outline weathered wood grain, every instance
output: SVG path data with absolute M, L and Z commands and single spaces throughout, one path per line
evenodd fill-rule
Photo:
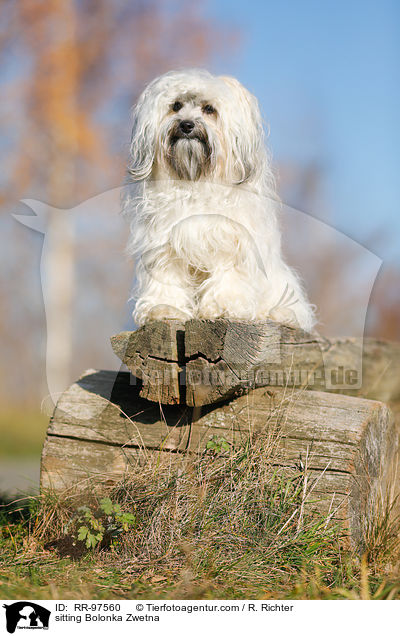
M 140 385 L 132 384 L 132 376 L 128 373 L 118 373 L 110 371 L 99 371 L 89 370 L 60 397 L 49 425 L 48 435 L 66 436 L 82 440 L 90 440 L 106 444 L 154 448 L 177 449 L 191 420 L 191 409 L 184 405 L 173 406 L 156 404 L 139 397 Z
M 260 431 L 270 437 L 275 450 L 274 463 L 288 471 L 301 471 L 307 468 L 309 480 L 315 484 L 307 505 L 323 513 L 338 508 L 334 517 L 342 520 L 355 543 L 361 539 L 364 523 L 372 513 L 380 489 L 389 485 L 390 468 L 396 460 L 399 433 L 388 408 L 382 403 L 338 394 L 282 388 L 257 388 L 234 399 L 196 409 L 183 405 L 159 405 L 140 397 L 141 386 L 133 383 L 130 373 L 89 370 L 61 396 L 52 417 L 42 455 L 41 486 L 59 491 L 76 485 L 83 487 L 90 478 L 101 487 L 127 476 L 132 462 L 144 462 L 149 453 L 156 453 L 172 462 L 179 455 L 203 452 L 208 441 L 215 436 L 223 438 L 235 445 Z
M 141 396 L 153 401 L 171 404 L 185 403 L 191 406 L 201 406 L 237 396 L 248 389 L 263 386 L 293 386 L 362 396 L 385 401 L 400 398 L 400 344 L 369 339 L 341 338 L 330 340 L 268 320 L 253 322 L 220 320 L 201 320 L 152 322 L 135 332 L 124 332 L 112 338 L 113 349 L 134 375 L 142 379 Z
M 176 404 L 185 400 L 181 398 L 180 378 L 181 366 L 184 362 L 184 324 L 176 320 L 153 321 L 134 332 L 123 332 L 112 337 L 111 342 L 114 351 L 134 375 L 142 380 L 141 395 L 147 399 L 167 404 Z

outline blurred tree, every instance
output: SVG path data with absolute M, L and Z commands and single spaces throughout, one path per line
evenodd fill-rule
M 309 232 L 313 230 L 313 225 L 287 223 L 284 229 L 283 244 L 290 263 L 298 267 L 306 283 L 307 291 L 311 300 L 317 307 L 318 329 L 327 336 L 340 335 L 362 335 L 378 337 L 400 340 L 400 270 L 394 265 L 383 263 L 370 297 L 371 285 L 374 281 L 374 257 L 369 258 L 368 249 L 373 255 L 381 252 L 380 247 L 386 236 L 385 230 L 375 230 L 372 235 L 365 237 L 366 250 L 358 249 L 358 244 L 337 240 L 333 233 L 331 242 L 324 242 L 322 235 L 315 226 L 317 234 L 310 239 Z M 294 208 L 305 212 L 335 227 L 324 193 L 323 180 L 323 159 L 309 163 L 283 162 L 279 165 L 279 188 L 282 200 Z M 368 314 L 364 314 L 365 302 L 369 297 Z
M 233 45 L 235 33 L 202 17 L 202 3 L 195 0 L 24 0 L 4 0 L 1 5 L 0 52 L 3 60 L 0 82 L 2 93 L 0 120 L 4 127 L 0 150 L 5 168 L 0 180 L 3 208 L 8 213 L 10 203 L 27 196 L 47 201 L 56 207 L 72 207 L 89 196 L 122 184 L 125 159 L 123 149 L 129 138 L 129 109 L 146 81 L 170 68 L 204 64 L 215 52 L 227 50 Z M 37 295 L 38 281 L 32 285 L 33 271 L 26 256 L 24 266 L 18 266 L 20 255 L 25 254 L 29 241 L 8 215 L 1 222 L 3 236 L 7 238 L 2 262 L 6 263 L 2 298 L 10 309 L 2 317 L 0 329 L 16 332 L 23 327 L 24 339 L 12 338 L 13 349 L 5 342 L 2 379 L 3 398 L 14 390 L 20 401 L 38 393 L 37 372 L 38 339 L 37 320 L 27 321 L 28 313 L 37 314 L 39 304 L 27 302 L 34 286 Z M 52 332 L 52 373 L 59 374 L 60 388 L 65 385 L 70 374 L 74 285 L 73 247 L 75 243 L 71 214 L 51 214 L 47 223 L 51 247 L 49 254 L 51 263 L 50 272 L 51 306 L 46 308 L 47 318 L 52 315 L 58 330 Z M 31 378 L 23 387 L 6 367 L 23 357 L 25 369 L 31 368 Z M 93 293 L 102 277 L 93 272 Z M 90 340 L 86 334 L 82 345 L 88 348 Z M 103 306 L 108 307 L 107 299 L 103 297 Z M 24 303 L 31 308 L 26 314 Z
M 7 189 L 3 187 L 3 196 L 10 194 L 13 201 L 29 190 L 31 194 L 47 192 L 56 206 L 72 206 L 84 198 L 118 184 L 122 174 L 124 161 L 121 151 L 129 128 L 126 113 L 147 81 L 170 68 L 203 64 L 216 52 L 226 50 L 234 44 L 235 34 L 201 16 L 201 3 L 194 0 L 134 0 L 128 3 L 123 0 L 23 0 L 17 3 L 5 0 L 2 6 L 2 28 L 0 34 L 4 68 L 0 81 L 4 92 L 2 115 L 8 149 Z
M 368 336 L 381 337 L 393 340 L 400 341 L 400 272 L 399 268 L 392 264 L 383 267 L 377 278 L 371 297 L 371 304 L 367 319 L 366 333 Z

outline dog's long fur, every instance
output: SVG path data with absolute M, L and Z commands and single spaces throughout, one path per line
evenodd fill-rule
M 314 313 L 304 294 L 298 277 L 283 260 L 277 219 L 278 201 L 269 157 L 265 147 L 262 120 L 256 99 L 235 78 L 214 76 L 203 70 L 168 72 L 151 82 L 141 95 L 135 108 L 128 172 L 128 187 L 122 209 L 131 222 L 131 236 L 128 248 L 136 262 L 135 321 L 140 325 L 150 319 L 178 318 L 187 319 L 191 317 L 257 320 L 269 318 L 310 331 L 314 323 Z

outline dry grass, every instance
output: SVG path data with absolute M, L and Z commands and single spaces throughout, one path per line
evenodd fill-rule
M 377 571 L 382 568 L 388 569 L 399 565 L 400 561 L 400 527 L 399 496 L 393 497 L 388 493 L 377 498 L 373 514 L 371 514 L 365 527 L 365 538 L 364 557 L 369 564 Z
M 183 456 L 170 461 L 158 457 L 148 458 L 145 464 L 132 465 L 129 479 L 117 485 L 109 494 L 112 500 L 120 503 L 123 510 L 136 513 L 136 525 L 108 552 L 95 555 L 106 567 L 118 570 L 125 581 L 134 581 L 145 589 L 149 581 L 169 590 L 171 596 L 196 596 L 210 594 L 225 597 L 270 595 L 274 589 L 276 594 L 299 578 L 300 572 L 309 577 L 318 565 L 327 572 L 326 584 L 333 584 L 332 572 L 337 568 L 340 557 L 339 532 L 335 526 L 326 524 L 326 519 L 311 516 L 303 503 L 312 484 L 304 470 L 283 471 L 277 464 L 276 438 L 270 434 L 254 436 L 237 449 L 223 450 L 217 440 L 214 448 L 195 458 Z M 80 501 L 72 495 L 64 498 L 54 497 L 48 493 L 41 501 L 29 524 L 29 543 L 36 542 L 40 545 L 61 536 Z M 92 490 L 90 497 L 93 511 L 98 504 Z
M 306 465 L 292 470 L 280 468 L 275 433 L 270 431 L 268 435 L 258 434 L 235 448 L 218 439 L 198 456 L 151 456 L 131 467 L 129 478 L 118 484 L 108 493 L 113 502 L 119 502 L 123 511 L 135 514 L 136 523 L 105 551 L 96 550 L 88 553 L 79 561 L 72 562 L 44 549 L 48 542 L 71 532 L 71 520 L 82 499 L 98 513 L 99 503 L 95 488 L 82 495 L 57 496 L 47 493 L 38 499 L 31 499 L 29 510 L 23 507 L 4 517 L 0 563 L 0 579 L 6 585 L 1 592 L 4 598 L 205 598 L 399 598 L 400 584 L 387 571 L 388 563 L 395 561 L 399 552 L 399 520 L 385 503 L 366 532 L 366 551 L 362 564 L 357 554 L 343 551 L 340 530 L 334 521 L 311 513 L 309 503 L 314 485 Z
M 300 471 L 285 472 L 276 465 L 276 446 L 271 439 L 260 434 L 236 450 L 225 453 L 205 453 L 197 459 L 183 458 L 177 463 L 150 461 L 116 489 L 112 496 L 123 503 L 125 507 L 136 511 L 138 520 L 135 531 L 125 537 L 119 555 L 121 562 L 141 573 L 148 567 L 167 568 L 189 568 L 194 577 L 207 578 L 215 583 L 230 578 L 238 584 L 268 584 L 279 574 L 297 571 L 312 557 L 317 560 L 323 552 L 326 559 L 329 544 L 332 548 L 332 557 L 337 558 L 336 528 L 325 528 L 325 519 L 316 519 L 305 514 L 301 520 L 302 503 L 308 493 L 304 489 L 305 474 Z

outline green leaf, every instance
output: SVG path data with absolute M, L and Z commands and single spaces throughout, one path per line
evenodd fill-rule
M 77 539 L 81 541 L 85 540 L 86 537 L 89 531 L 87 527 L 85 526 L 81 526 L 78 530 L 78 534 Z
M 100 500 L 100 506 L 106 515 L 111 515 L 113 512 L 113 504 L 110 498 L 104 498 Z
M 86 541 L 86 546 L 89 550 L 92 546 L 92 548 L 95 548 L 97 543 L 97 540 L 94 534 L 88 533 Z

